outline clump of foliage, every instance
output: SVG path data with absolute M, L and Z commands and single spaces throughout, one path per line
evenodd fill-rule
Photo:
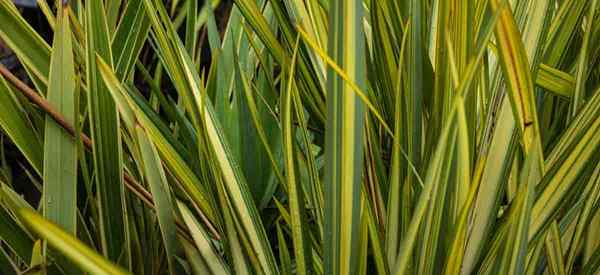
M 575 274 L 598 274 L 600 270 L 600 23 L 599 0 L 235 0 L 232 6 L 218 1 L 176 0 L 77 0 L 53 3 L 36 1 L 51 31 L 51 43 L 35 24 L 26 21 L 10 0 L 0 0 L 0 37 L 12 51 L 26 73 L 18 75 L 0 65 L 0 126 L 2 130 L 0 181 L 0 274 Z M 225 10 L 226 17 L 215 16 L 215 9 Z

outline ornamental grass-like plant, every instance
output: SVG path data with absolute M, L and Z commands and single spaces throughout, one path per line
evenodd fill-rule
M 37 0 L 37 20 L 24 16 L 11 0 L 0 0 L 0 39 L 16 63 L 0 67 L 0 274 L 416 274 L 600 274 L 600 0 L 237 0 L 233 1 L 163 0 Z

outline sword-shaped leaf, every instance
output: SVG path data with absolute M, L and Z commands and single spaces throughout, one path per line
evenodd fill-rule
M 77 232 L 76 216 L 77 210 L 77 147 L 74 139 L 50 116 L 46 116 L 44 152 L 44 168 L 43 179 L 44 183 L 43 198 L 43 212 L 45 218 L 56 223 L 75 236 Z M 48 102 L 57 112 L 61 113 L 67 122 L 72 125 L 77 121 L 78 112 L 75 108 L 75 73 L 70 26 L 67 9 L 60 8 L 57 23 L 52 51 L 51 64 L 47 95 Z
M 112 63 L 109 35 L 102 0 L 93 0 L 86 3 L 86 42 L 87 49 L 86 64 L 88 92 L 88 101 L 90 113 L 90 124 L 93 143 L 93 154 L 96 184 L 98 191 L 100 218 L 99 227 L 103 252 L 111 261 L 129 260 L 127 245 L 127 215 L 122 215 L 125 208 L 124 197 L 121 139 L 119 117 L 116 105 L 101 76 L 96 63 L 96 54 Z M 125 254 L 125 258 L 120 257 Z

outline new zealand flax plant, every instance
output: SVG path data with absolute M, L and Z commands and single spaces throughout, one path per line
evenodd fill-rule
M 175 0 L 75 0 L 51 2 L 36 0 L 41 20 L 28 20 L 10 0 L 0 0 L 0 38 L 20 63 L 18 67 L 0 68 L 0 274 L 419 274 L 600 274 L 600 0 L 247 0 L 223 1 Z

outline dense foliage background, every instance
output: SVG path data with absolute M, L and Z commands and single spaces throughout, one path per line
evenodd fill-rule
M 256 0 L 214 1 L 180 0 L 88 0 L 58 1 L 0 0 L 0 274 L 555 274 L 600 274 L 600 0 Z

